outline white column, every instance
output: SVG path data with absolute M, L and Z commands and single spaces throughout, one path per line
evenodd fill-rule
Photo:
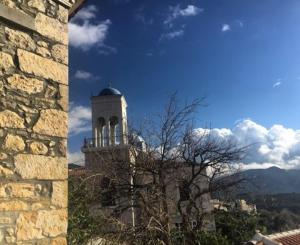
M 95 147 L 98 147 L 98 129 L 96 126 L 94 129 L 94 137 L 95 139 L 94 138 Z
M 110 130 L 111 132 L 110 127 L 110 122 L 108 118 L 107 123 L 107 128 L 106 132 L 107 130 L 106 135 L 107 146 L 111 145 L 110 138 L 111 134 Z

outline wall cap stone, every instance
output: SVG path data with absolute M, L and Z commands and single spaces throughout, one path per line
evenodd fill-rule
M 15 23 L 27 29 L 29 29 L 35 31 L 36 31 L 35 22 L 34 23 L 34 18 L 28 15 L 22 13 L 14 9 L 8 7 L 0 3 L 0 18 L 3 18 L 7 20 Z

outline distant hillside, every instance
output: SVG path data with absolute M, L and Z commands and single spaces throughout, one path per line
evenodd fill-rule
M 276 167 L 272 167 L 268 169 L 261 169 L 247 170 L 242 173 L 242 177 L 248 180 L 242 185 L 242 189 L 238 192 L 243 193 L 268 194 L 287 193 L 300 193 L 300 170 L 284 170 Z
M 246 194 L 242 194 L 238 196 L 238 198 L 243 199 L 250 203 L 255 204 L 256 204 L 258 210 L 267 210 L 271 212 L 276 212 L 278 213 L 287 210 L 295 214 L 300 215 L 300 193 L 286 193 L 282 194 L 268 194 L 264 195 Z M 300 216 L 298 220 L 299 220 L 298 224 L 300 224 L 300 218 Z

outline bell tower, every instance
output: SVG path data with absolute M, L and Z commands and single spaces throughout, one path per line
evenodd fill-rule
M 100 92 L 98 96 L 94 96 L 91 98 L 92 108 L 92 124 L 93 134 L 95 141 L 95 147 L 105 147 L 119 145 L 127 145 L 127 104 L 124 96 L 116 89 L 109 87 L 104 89 Z
M 88 139 L 85 139 L 82 151 L 85 155 L 85 164 L 86 168 L 94 169 L 100 167 L 101 163 L 100 157 L 103 161 L 107 157 L 108 153 L 112 148 L 118 153 L 120 157 L 123 156 L 126 158 L 125 154 L 128 143 L 127 107 L 127 104 L 125 98 L 120 91 L 109 86 L 101 91 L 97 96 L 91 96 L 92 120 L 92 138 Z

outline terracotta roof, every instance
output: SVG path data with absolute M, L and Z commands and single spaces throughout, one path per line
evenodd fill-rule
M 295 229 L 297 230 L 293 230 L 285 232 L 277 233 L 265 236 L 257 232 L 253 238 L 252 241 L 249 242 L 249 244 L 253 244 L 258 245 L 258 244 L 269 245 L 300 245 L 300 229 Z
M 294 230 L 286 232 L 279 233 L 272 235 L 267 236 L 272 240 L 278 242 L 283 245 L 300 245 L 300 229 L 296 229 L 298 230 Z

